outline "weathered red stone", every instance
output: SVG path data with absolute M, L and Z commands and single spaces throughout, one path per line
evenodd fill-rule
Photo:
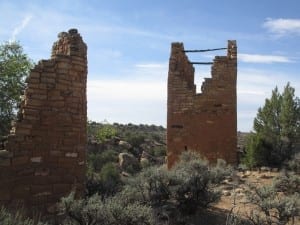
M 57 202 L 65 195 L 73 190 L 78 191 L 77 195 L 82 195 L 85 175 L 85 152 L 87 139 L 81 137 L 86 137 L 87 107 L 86 92 L 87 70 L 87 47 L 76 29 L 72 29 L 68 32 L 59 33 L 59 40 L 53 44 L 51 59 L 40 61 L 31 72 L 27 80 L 27 87 L 24 94 L 18 118 L 8 138 L 6 149 L 10 154 L 10 158 L 0 158 L 0 176 L 1 180 L 0 191 L 0 204 L 24 203 L 27 209 L 33 206 L 44 209 Z M 78 181 L 83 182 L 78 185 Z
M 167 142 L 168 156 L 168 166 L 169 168 L 177 161 L 179 156 L 183 151 L 190 150 L 198 152 L 210 161 L 216 161 L 219 157 L 225 160 L 229 163 L 235 163 L 237 160 L 236 147 L 237 149 L 237 122 L 236 99 L 237 61 L 237 50 L 235 41 L 228 41 L 227 56 L 216 56 L 211 67 L 211 78 L 206 78 L 201 87 L 202 93 L 196 93 L 196 86 L 194 83 L 194 67 L 190 62 L 184 51 L 184 47 L 182 43 L 172 43 L 171 55 L 169 63 L 168 84 Z

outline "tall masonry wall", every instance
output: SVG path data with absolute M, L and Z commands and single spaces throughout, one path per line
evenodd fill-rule
M 59 40 L 53 44 L 51 60 L 42 60 L 32 69 L 27 81 L 27 87 L 24 94 L 17 120 L 14 125 L 8 138 L 8 142 L 5 146 L 6 150 L 0 151 L 0 205 L 23 204 L 27 207 L 36 207 L 41 211 L 52 212 L 54 203 L 58 202 L 60 198 L 75 189 L 79 195 L 83 193 L 86 161 L 85 154 L 87 142 L 86 126 L 87 122 L 87 107 L 86 92 L 87 70 L 87 47 L 76 29 L 72 29 L 67 32 L 61 32 L 58 36 Z
M 177 161 L 179 156 L 183 151 L 190 150 L 198 152 L 210 161 L 216 161 L 219 157 L 225 160 L 229 163 L 235 163 L 237 160 L 236 147 L 237 149 L 237 113 L 236 106 L 237 52 L 236 41 L 228 41 L 227 56 L 215 56 L 211 70 L 211 78 L 206 78 L 201 87 L 202 93 L 196 93 L 196 86 L 194 83 L 194 67 L 190 62 L 184 51 L 184 47 L 182 43 L 172 43 L 171 55 L 169 63 L 168 84 L 167 127 L 167 156 L 169 169 Z

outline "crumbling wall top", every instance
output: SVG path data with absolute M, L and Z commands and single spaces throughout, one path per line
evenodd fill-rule
M 227 57 L 229 57 L 231 59 L 237 59 L 237 49 L 236 40 L 228 40 L 227 55 L 228 53 Z
M 172 43 L 169 65 L 168 80 L 167 144 L 168 154 L 168 166 L 169 168 L 178 160 L 179 156 L 183 151 L 190 150 L 200 153 L 210 161 L 215 162 L 220 158 L 224 159 L 229 163 L 235 163 L 237 159 L 236 150 L 236 144 L 237 140 L 236 129 L 237 122 L 236 115 L 236 90 L 237 68 L 237 48 L 235 40 L 229 40 L 227 44 L 227 48 L 221 48 L 198 50 L 185 50 L 183 43 L 178 42 Z M 187 52 L 203 52 L 221 50 L 227 50 L 227 54 L 222 56 L 215 56 L 212 62 L 193 62 L 188 59 Z M 195 74 L 194 65 L 211 65 L 211 77 L 204 79 L 201 88 L 201 93 L 197 93 L 194 78 Z
M 86 59 L 87 51 L 87 47 L 85 43 L 83 41 L 81 36 L 78 32 L 77 29 L 71 29 L 67 32 L 62 32 L 58 34 L 58 38 L 60 39 L 53 44 L 51 58 L 54 58 L 60 55 L 78 56 Z
M 69 194 L 72 190 L 76 190 L 76 195 L 80 196 L 84 195 L 84 189 L 86 162 L 86 144 L 87 105 L 86 94 L 87 68 L 86 46 L 76 29 L 72 29 L 67 32 L 63 32 L 58 35 L 59 39 L 53 46 L 51 59 L 41 60 L 31 71 L 26 81 L 27 85 L 20 106 L 18 118 L 15 122 L 4 146 L 0 143 L 0 205 L 11 206 L 19 205 L 30 211 L 38 210 L 40 214 L 56 213 L 56 204 L 60 198 Z

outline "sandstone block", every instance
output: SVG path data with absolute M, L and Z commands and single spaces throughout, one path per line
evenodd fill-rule
M 4 158 L 0 158 L 0 170 L 2 166 L 3 167 L 6 167 L 11 166 L 11 160 L 8 158 L 2 159 Z
M 31 94 L 31 98 L 33 99 L 40 100 L 46 100 L 47 99 L 47 95 L 45 94 Z
M 50 150 L 50 155 L 53 156 L 58 157 L 63 155 L 61 151 L 56 150 L 52 150 L 51 152 Z
M 53 187 L 53 193 L 57 194 L 60 193 L 64 194 L 72 192 L 71 191 L 71 185 L 69 184 L 54 184 Z
M 29 78 L 25 81 L 28 83 L 32 84 L 36 84 L 40 83 L 40 79 L 38 78 L 39 79 L 33 78 Z
M 64 156 L 72 158 L 77 158 L 78 157 L 78 153 L 76 152 L 68 152 L 64 154 L 66 155 Z
M 85 161 L 80 161 L 79 160 L 78 165 L 81 166 L 85 165 Z
M 38 72 L 32 71 L 30 74 L 29 78 L 33 78 L 38 79 L 40 78 L 40 73 Z
M 31 157 L 30 160 L 32 163 L 41 163 L 42 161 L 42 157 L 40 156 L 36 156 L 38 157 Z
M 7 159 L 12 157 L 13 155 L 13 153 L 6 150 L 0 150 L 0 159 Z
M 25 105 L 32 106 L 39 106 L 40 107 L 44 105 L 45 103 L 46 102 L 40 99 L 29 99 L 31 100 L 27 99 L 29 100 L 25 101 Z
M 30 187 L 26 185 L 18 185 L 14 187 L 11 192 L 11 196 L 18 199 L 19 198 L 21 199 L 28 198 L 30 194 Z
M 21 167 L 23 168 L 21 168 L 17 171 L 17 175 L 20 176 L 24 176 L 22 177 L 29 176 L 30 176 L 34 174 L 34 168 L 26 167 L 28 168 Z
M 0 201 L 9 201 L 11 198 L 11 191 L 10 189 L 2 188 L 4 189 L 0 189 Z
M 48 176 L 50 173 L 50 169 L 48 168 L 36 168 L 34 175 L 37 176 Z
M 58 163 L 60 167 L 68 170 L 73 170 L 78 161 L 77 162 L 76 158 L 59 158 L 59 159 Z
M 58 62 L 57 67 L 59 69 L 70 69 L 70 64 L 67 62 Z
M 70 32 L 60 35 L 60 39 L 53 45 L 52 58 L 48 60 L 42 60 L 31 70 L 22 102 L 20 106 L 19 120 L 14 124 L 6 146 L 7 151 L 0 151 L 0 203 L 9 202 L 16 204 L 21 201 L 29 209 L 33 206 L 42 211 L 58 201 L 64 195 L 72 190 L 72 185 L 79 181 L 77 192 L 84 192 L 85 167 L 85 154 L 86 134 L 82 134 L 86 129 L 86 78 L 87 72 L 86 47 L 77 31 L 71 29 Z
M 32 194 L 37 195 L 37 194 L 42 195 L 41 193 L 52 193 L 52 186 L 45 184 L 47 185 L 31 185 L 31 188 L 30 189 Z
M 55 82 L 56 82 L 54 78 L 41 77 L 40 81 L 41 79 L 41 83 L 50 84 L 55 84 Z
M 17 157 L 13 157 L 12 160 L 12 165 L 15 166 L 23 165 L 28 163 L 29 159 L 29 157 L 27 156 L 21 156 Z
M 41 74 L 43 75 L 42 76 L 43 78 L 47 78 L 55 80 L 56 76 L 56 73 L 52 72 L 45 72 Z

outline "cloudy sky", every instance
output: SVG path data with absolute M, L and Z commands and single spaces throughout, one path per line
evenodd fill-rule
M 101 121 L 106 120 L 110 122 L 166 125 L 166 94 L 168 63 L 171 42 L 184 42 L 185 49 L 201 49 L 226 47 L 228 39 L 237 39 L 238 51 L 238 129 L 242 131 L 248 131 L 252 129 L 252 124 L 258 108 L 264 104 L 264 100 L 271 95 L 271 91 L 277 85 L 281 90 L 288 81 L 296 88 L 296 93 L 299 97 L 300 83 L 300 17 L 299 13 L 300 5 L 300 0 L 254 0 L 250 1 L 232 0 L 223 1 L 213 0 L 108 0 L 58 0 L 45 1 L 23 0 L 0 0 L 0 42 L 15 40 L 19 41 L 30 58 L 36 61 L 50 58 L 51 47 L 59 32 L 77 28 L 88 46 L 88 116 L 90 120 Z M 196 83 L 200 88 L 203 77 L 210 77 L 210 66 L 196 66 Z M 210 53 L 190 55 L 190 60 L 207 61 L 213 58 L 213 54 L 223 55 L 227 52 L 222 51 Z

